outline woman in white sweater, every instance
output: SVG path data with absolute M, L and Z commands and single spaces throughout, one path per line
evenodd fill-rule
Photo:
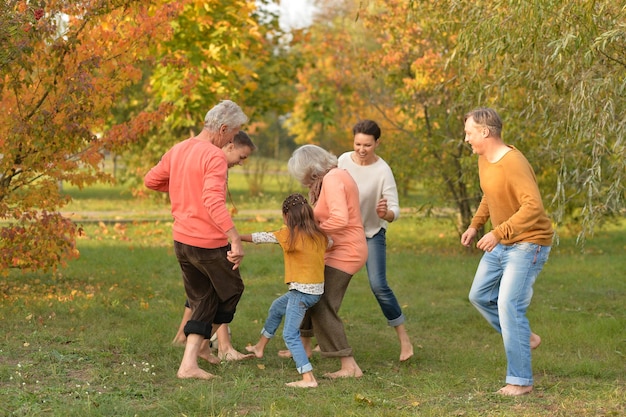
M 338 166 L 348 171 L 358 185 L 361 214 L 367 240 L 368 254 L 366 265 L 370 286 L 387 320 L 388 325 L 395 328 L 400 344 L 400 361 L 405 361 L 413 356 L 413 347 L 409 338 L 404 323 L 405 317 L 394 293 L 387 283 L 386 270 L 386 229 L 389 223 L 398 218 L 400 214 L 399 202 L 396 184 L 392 171 L 388 164 L 376 154 L 376 149 L 379 145 L 381 131 L 377 123 L 371 120 L 361 120 L 353 127 L 354 143 L 354 151 L 347 152 L 341 155 L 338 160 Z

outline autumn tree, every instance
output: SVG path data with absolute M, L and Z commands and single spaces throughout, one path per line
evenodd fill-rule
M 138 185 L 137 191 L 142 192 L 141 179 L 147 170 L 175 143 L 199 132 L 203 125 L 203 118 L 207 111 L 221 100 L 230 99 L 240 104 L 252 121 L 244 128 L 253 136 L 273 125 L 273 120 L 291 109 L 295 90 L 291 79 L 295 70 L 282 42 L 284 34 L 278 26 L 278 16 L 272 13 L 259 2 L 247 0 L 188 0 L 180 14 L 172 21 L 173 35 L 169 40 L 155 46 L 153 53 L 156 58 L 155 64 L 145 76 L 144 97 L 149 97 L 146 108 L 155 108 L 164 103 L 172 103 L 173 110 L 159 127 L 150 136 L 135 144 L 123 156 L 129 168 L 125 179 Z
M 413 2 L 392 0 L 384 2 L 324 2 L 324 12 L 311 28 L 311 39 L 303 48 L 309 50 L 309 60 L 299 75 L 299 94 L 290 127 L 301 141 L 316 142 L 336 152 L 341 152 L 351 148 L 350 128 L 358 119 L 372 118 L 381 125 L 383 132 L 383 144 L 378 152 L 391 163 L 401 192 L 405 194 L 416 180 L 425 184 L 432 193 L 432 202 L 444 200 L 453 203 L 464 222 L 471 218 L 471 203 L 477 199 L 477 193 L 467 183 L 462 164 L 469 152 L 459 139 L 461 131 L 456 124 L 450 122 L 450 108 L 455 105 L 457 96 L 454 89 L 440 89 L 439 82 L 443 79 L 454 79 L 454 68 L 446 68 L 446 62 L 440 51 L 448 49 L 452 41 L 452 34 L 437 31 L 437 22 L 422 13 Z M 468 183 L 475 184 L 475 179 L 471 178 Z
M 320 140 L 308 133 L 323 125 L 341 129 L 349 114 L 370 115 L 386 124 L 382 131 L 393 131 L 393 140 L 386 140 L 385 149 L 398 177 L 413 178 L 426 184 L 428 190 L 456 208 L 459 232 L 468 225 L 479 198 L 475 159 L 463 143 L 463 114 L 477 106 L 490 106 L 499 110 L 505 121 L 505 140 L 523 150 L 535 169 L 546 202 L 556 221 L 582 225 L 581 237 L 608 216 L 623 213 L 624 181 L 624 96 L 625 8 L 611 1 L 569 2 L 558 0 L 474 2 L 412 0 L 360 1 L 318 1 L 323 10 L 311 31 L 322 39 L 320 44 L 313 35 L 307 48 L 312 52 L 301 76 L 300 93 L 292 122 L 292 130 L 304 141 Z M 336 14 L 353 17 L 339 22 Z M 341 77 L 347 67 L 351 76 Z M 312 106 L 320 98 L 323 106 Z
M 6 272 L 11 267 L 30 269 L 49 269 L 78 254 L 74 244 L 78 227 L 58 211 L 69 201 L 59 188 L 59 183 L 64 182 L 81 187 L 108 179 L 101 164 L 105 152 L 118 151 L 146 133 L 166 114 L 164 109 L 138 112 L 132 120 L 125 120 L 113 125 L 107 124 L 111 108 L 126 88 L 141 77 L 140 65 L 147 57 L 148 43 L 168 36 L 171 27 L 166 23 L 177 10 L 176 4 L 165 1 L 104 0 L 99 2 L 54 0 L 42 1 L 10 0 L 0 6 L 0 36 L 3 46 L 0 56 L 0 188 L 0 271 Z

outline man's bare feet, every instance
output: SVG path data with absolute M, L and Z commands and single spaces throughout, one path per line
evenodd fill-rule
M 257 345 L 250 345 L 245 347 L 246 350 L 251 353 L 257 358 L 263 358 L 264 354 L 264 349 L 257 347 Z
M 330 379 L 347 378 L 359 378 L 363 376 L 363 374 L 360 368 L 356 367 L 357 368 L 343 368 L 338 371 L 331 373 L 327 373 L 323 376 Z
M 540 345 L 542 341 L 540 336 L 536 334 L 531 332 L 530 341 L 530 345 L 531 349 L 536 349 Z
M 251 358 L 255 356 L 254 354 L 245 354 L 241 353 L 234 349 L 231 349 L 225 352 L 218 351 L 218 358 L 223 361 L 237 361 Z
M 528 394 L 533 391 L 533 386 L 522 386 L 509 384 L 497 391 L 497 393 L 506 396 L 519 396 Z
M 318 384 L 316 380 L 310 381 L 301 380 L 292 382 L 284 384 L 287 385 L 285 386 L 300 388 L 314 388 L 318 386 Z
M 180 379 L 192 379 L 190 378 L 208 380 L 216 377 L 216 376 L 205 371 L 199 368 L 195 368 L 187 369 L 179 368 L 176 376 Z

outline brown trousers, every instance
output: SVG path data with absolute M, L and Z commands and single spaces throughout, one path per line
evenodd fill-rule
M 301 337 L 310 337 L 315 336 L 323 357 L 347 357 L 352 356 L 352 349 L 348 343 L 343 324 L 341 319 L 338 314 L 341 304 L 351 279 L 352 275 L 331 267 L 325 266 L 324 278 L 325 276 L 324 293 L 319 302 L 307 310 L 301 325 Z
M 192 246 L 174 241 L 175 253 L 181 269 L 188 302 L 192 312 L 192 316 L 185 326 L 184 330 L 185 334 L 199 334 L 210 339 L 213 322 L 214 324 L 230 323 L 234 316 L 236 308 L 244 289 L 244 284 L 238 269 L 233 270 L 233 264 L 227 260 L 227 253 L 230 249 L 230 245 L 221 248 L 209 249 Z

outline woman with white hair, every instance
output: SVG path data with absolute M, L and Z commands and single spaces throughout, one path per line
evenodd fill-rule
M 359 206 L 359 197 L 357 184 L 346 170 L 337 168 L 337 157 L 318 146 L 312 145 L 304 145 L 294 151 L 288 163 L 289 173 L 309 190 L 309 200 L 314 208 L 314 215 L 321 228 L 333 241 L 333 246 L 325 253 L 325 291 L 319 302 L 308 310 L 301 327 L 301 333 L 307 353 L 311 354 L 311 337 L 315 335 L 323 357 L 338 357 L 341 361 L 341 370 L 324 375 L 330 378 L 353 377 L 361 377 L 363 373 L 354 359 L 352 349 L 348 343 L 343 324 L 338 312 L 352 276 L 362 268 L 366 261 L 368 252 Z

